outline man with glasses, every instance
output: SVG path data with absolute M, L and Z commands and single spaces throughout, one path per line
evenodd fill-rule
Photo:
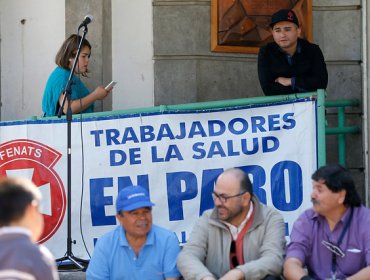
M 286 259 L 284 265 L 284 275 L 287 280 L 336 279 L 360 280 L 370 279 L 370 210 L 361 205 L 361 200 L 356 190 L 354 182 L 348 170 L 339 165 L 329 165 L 320 168 L 312 175 L 313 183 L 313 189 L 311 194 L 312 208 L 305 211 L 294 224 L 291 234 L 291 240 L 287 248 Z
M 285 240 L 285 228 L 282 216 L 276 211 L 260 203 L 257 197 L 253 195 L 253 190 L 251 182 L 246 174 L 241 169 L 233 168 L 223 172 L 217 179 L 213 194 L 215 208 L 204 212 L 195 225 L 188 241 L 180 252 L 177 263 L 179 270 L 185 279 L 233 279 L 278 279 L 282 269 Z

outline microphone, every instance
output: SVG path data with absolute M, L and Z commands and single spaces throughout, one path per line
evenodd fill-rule
M 78 30 L 82 27 L 85 27 L 86 29 L 86 27 L 89 23 L 93 21 L 93 16 L 89 15 L 86 15 L 82 23 L 79 25 Z

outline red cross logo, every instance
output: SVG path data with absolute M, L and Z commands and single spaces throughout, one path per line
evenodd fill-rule
M 45 224 L 44 230 L 38 242 L 43 243 L 53 236 L 60 226 L 64 218 L 66 207 L 66 196 L 64 187 L 60 178 L 53 168 L 60 158 L 61 154 L 55 150 L 41 143 L 26 139 L 20 139 L 7 142 L 0 145 L 0 176 L 18 176 L 25 177 L 33 181 L 39 188 L 43 196 L 41 206 L 41 210 L 44 218 Z

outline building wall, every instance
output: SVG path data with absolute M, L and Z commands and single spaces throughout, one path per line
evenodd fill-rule
M 77 33 L 77 29 L 80 24 L 87 14 L 93 16 L 93 20 L 88 26 L 86 37 L 90 43 L 92 47 L 91 57 L 89 63 L 89 72 L 88 77 L 80 77 L 91 91 L 100 85 L 106 85 L 111 81 L 112 73 L 112 58 L 111 54 L 112 44 L 112 38 L 111 27 L 112 23 L 111 8 L 111 1 L 107 0 L 103 1 L 99 0 L 80 1 L 66 0 L 65 18 L 66 20 L 66 30 L 65 37 L 67 37 L 73 33 Z M 112 110 L 112 96 L 108 96 L 105 100 L 95 102 L 95 111 Z M 83 32 L 83 27 L 80 31 L 81 36 Z
M 153 55 L 152 0 L 141 0 L 137 1 L 127 0 L 112 0 L 112 18 L 113 22 L 112 27 L 113 41 L 112 45 L 113 67 L 113 79 L 118 82 L 113 94 L 113 102 L 112 106 L 113 110 L 117 110 L 142 107 L 148 107 L 153 106 L 154 102 L 153 96 L 154 88 Z
M 41 115 L 41 102 L 45 83 L 51 71 L 55 68 L 54 57 L 65 37 L 74 32 L 85 16 L 90 13 L 95 19 L 89 26 L 87 38 L 93 47 L 90 65 L 91 74 L 84 81 L 91 90 L 98 85 L 104 85 L 114 78 L 118 83 L 110 98 L 97 103 L 96 110 L 117 110 L 165 104 L 174 104 L 258 96 L 262 96 L 257 74 L 257 55 L 251 54 L 210 52 L 210 0 L 79 0 L 27 0 L 0 0 L 0 71 L 1 121 L 27 118 Z M 313 0 L 313 42 L 319 44 L 325 56 L 329 73 L 328 100 L 355 98 L 363 102 L 359 108 L 347 109 L 350 125 L 368 126 L 368 104 L 367 99 L 369 74 L 366 59 L 369 54 L 367 21 L 366 0 Z M 366 156 L 368 144 L 367 131 L 363 134 L 347 136 L 347 151 L 348 167 L 357 173 L 358 185 L 364 186 L 365 179 L 364 172 L 369 164 Z M 328 141 L 327 157 L 329 163 L 338 161 L 335 136 L 329 136 Z M 336 111 L 331 109 L 327 111 L 329 126 L 336 126 Z M 366 187 L 360 190 L 366 197 Z
M 64 1 L 52 0 L 34 0 L 30 1 L 14 0 L 10 1 L 0 0 L 0 7 L 1 65 L 1 120 L 5 120 L 24 119 L 34 115 L 41 116 L 41 101 L 46 81 L 49 74 L 55 67 L 54 58 L 58 47 L 64 39 L 65 28 L 64 27 L 65 18 L 64 13 L 65 8 Z
M 155 76 L 155 104 L 169 104 L 178 103 L 178 94 L 174 94 L 175 89 L 184 102 L 203 101 L 230 98 L 239 98 L 263 95 L 258 81 L 257 70 L 257 55 L 253 54 L 223 53 L 210 51 L 210 0 L 153 0 L 153 13 Z M 327 0 L 317 1 L 313 0 L 313 42 L 320 45 L 325 57 L 329 72 L 328 99 L 332 100 L 340 98 L 356 98 L 361 99 L 362 93 L 361 64 L 361 9 L 360 0 L 331 1 Z M 344 35 L 338 37 L 338 33 Z
M 210 52 L 210 10 L 211 0 L 153 0 L 154 64 L 154 105 L 184 103 L 259 96 L 263 95 L 258 79 L 257 70 L 257 54 L 251 54 Z M 362 59 L 361 43 L 362 39 L 362 8 L 360 0 L 313 0 L 313 42 L 321 47 L 326 61 L 329 74 L 328 94 L 327 100 L 348 99 L 357 99 L 361 101 L 363 96 Z M 363 197 L 365 197 L 364 177 L 364 170 L 365 164 L 363 134 L 347 136 L 347 165 L 356 175 L 357 184 Z M 338 163 L 337 136 L 328 136 L 327 141 L 327 163 Z M 362 127 L 363 108 L 347 108 L 349 118 L 348 125 L 357 125 Z M 337 126 L 337 114 L 335 109 L 327 110 L 328 126 Z
M 154 36 L 155 84 L 154 89 L 156 105 L 163 104 L 171 104 L 237 98 L 263 95 L 258 82 L 256 55 L 232 53 L 214 53 L 210 51 L 210 1 L 201 0 L 195 1 L 172 1 L 154 0 L 153 4 L 154 26 Z
M 347 115 L 347 125 L 355 125 L 362 127 L 363 106 L 362 101 L 363 97 L 362 60 L 362 51 L 361 47 L 362 35 L 362 24 L 361 5 L 360 0 L 328 1 L 314 1 L 313 12 L 313 31 L 314 39 L 320 46 L 323 51 L 328 66 L 329 78 L 328 93 L 327 100 L 348 99 L 357 99 L 361 102 L 361 106 L 357 108 L 350 108 L 346 109 Z M 346 135 L 346 152 L 347 166 L 355 174 L 356 184 L 361 195 L 365 202 L 366 191 L 364 170 L 365 166 L 364 139 L 364 134 Z M 327 160 L 330 164 L 338 162 L 338 154 L 337 150 L 338 136 L 327 136 Z M 335 126 L 338 124 L 336 110 L 328 108 L 327 113 L 328 126 Z
M 55 67 L 54 58 L 64 39 L 73 33 L 77 33 L 77 28 L 87 14 L 93 15 L 93 22 L 88 27 L 87 38 L 92 46 L 92 54 L 89 67 L 90 71 L 88 78 L 81 78 L 92 91 L 97 85 L 104 85 L 110 82 L 112 78 L 112 30 L 111 1 L 89 0 L 90 1 L 31 0 L 27 1 L 17 0 L 12 1 L 0 0 L 1 70 L 1 121 L 29 118 L 42 115 L 41 103 L 44 89 L 48 77 Z M 96 102 L 96 111 L 112 110 L 112 98 L 110 97 L 102 101 Z

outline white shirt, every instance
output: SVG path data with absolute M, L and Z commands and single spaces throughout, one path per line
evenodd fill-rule
M 236 240 L 239 234 L 244 227 L 245 224 L 247 223 L 251 216 L 253 212 L 253 203 L 254 202 L 250 201 L 250 206 L 247 214 L 245 218 L 238 227 L 231 224 L 227 222 L 223 221 L 222 222 L 228 227 L 234 241 L 235 240 Z
M 30 236 L 32 235 L 31 231 L 23 227 L 15 226 L 3 226 L 5 227 L 0 227 L 0 235 L 10 234 L 14 234 L 16 233 L 20 234 L 24 234 L 28 236 Z

